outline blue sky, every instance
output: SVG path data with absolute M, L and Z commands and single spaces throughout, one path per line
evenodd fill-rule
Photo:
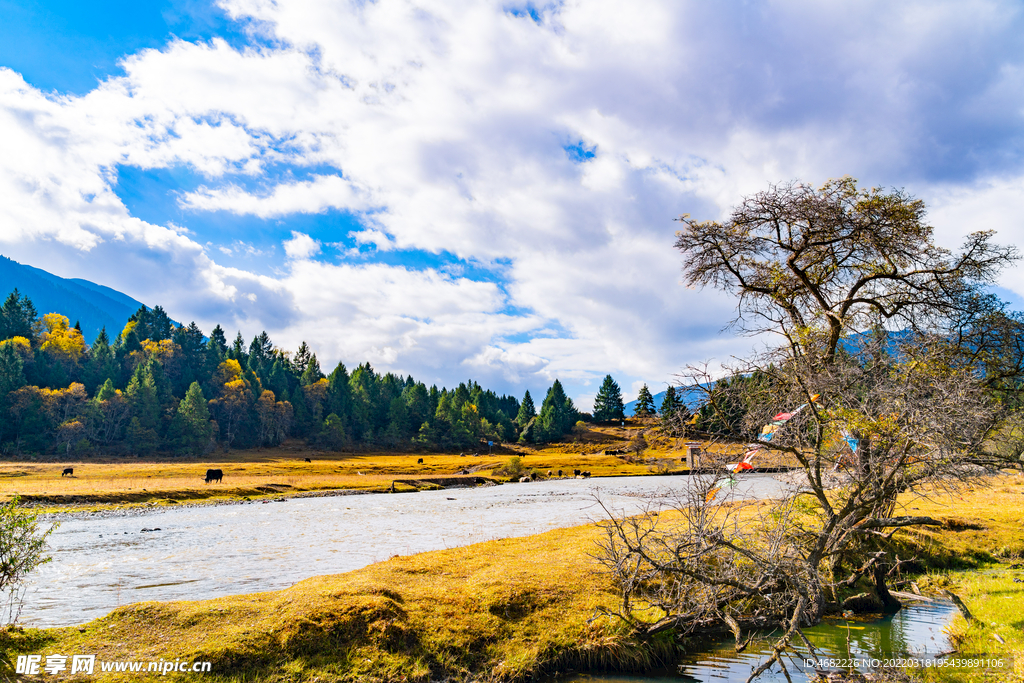
M 361 362 L 449 385 L 470 377 L 501 391 L 542 393 L 556 376 L 584 407 L 607 372 L 615 376 L 630 398 L 644 381 L 659 391 L 689 362 L 725 363 L 758 342 L 722 331 L 735 305 L 725 294 L 686 290 L 672 246 L 676 215 L 721 219 L 742 196 L 794 178 L 817 184 L 848 173 L 866 184 L 898 187 L 926 200 L 939 242 L 954 248 L 968 231 L 995 228 L 1004 242 L 1024 243 L 1024 19 L 1020 3 L 1007 1 L 776 3 L 668 1 L 554 3 L 260 0 L 70 3 L 0 1 L 0 253 L 25 263 L 110 286 L 209 329 L 217 322 L 250 338 L 264 328 L 285 349 L 308 340 L 326 364 Z M 1004 274 L 997 290 L 1017 306 L 1022 302 L 1024 278 L 1016 268 Z
M 0 0 L 0 15 L 5 19 L 0 25 L 0 63 L 22 74 L 27 81 L 41 90 L 82 95 L 92 90 L 107 77 L 124 74 L 117 64 L 123 57 L 147 49 L 160 49 L 173 37 L 191 41 L 205 41 L 217 36 L 239 46 L 250 43 L 244 22 L 233 21 L 216 4 L 199 0 L 182 0 L 139 2 L 127 0 L 96 0 L 92 2 L 25 0 Z

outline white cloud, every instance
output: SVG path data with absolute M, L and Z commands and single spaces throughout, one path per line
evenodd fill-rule
M 953 247 L 968 230 L 998 225 L 1001 241 L 1024 243 L 1021 204 L 1024 97 L 1024 60 L 1015 47 L 1024 23 L 1019 5 L 1008 1 L 812 4 L 791 0 L 753 7 L 743 3 L 571 1 L 543 10 L 541 24 L 503 12 L 503 3 L 388 0 L 374 2 L 223 0 L 232 15 L 266 22 L 280 46 L 236 50 L 220 40 L 198 45 L 179 41 L 125 58 L 125 77 L 110 79 L 84 97 L 45 96 L 7 69 L 0 76 L 0 249 L 42 267 L 96 280 L 206 323 L 230 321 L 250 334 L 265 326 L 281 344 L 316 340 L 326 361 L 371 359 L 387 368 L 430 373 L 444 382 L 476 372 L 510 386 L 567 378 L 584 394 L 609 371 L 624 385 L 663 382 L 688 361 L 743 353 L 753 342 L 718 334 L 734 307 L 728 295 L 682 289 L 671 219 L 682 213 L 718 219 L 743 195 L 795 177 L 815 183 L 850 172 L 867 184 L 896 185 L 928 200 L 943 243 Z M 217 212 L 281 222 L 330 210 L 353 213 L 365 227 L 329 235 L 291 227 L 279 269 L 227 267 L 215 259 L 255 256 L 275 245 L 251 236 L 201 234 L 187 219 Z M 190 169 L 205 180 L 177 198 L 185 231 L 133 217 L 112 189 L 117 166 Z M 411 251 L 453 254 L 482 269 L 499 262 L 503 286 L 472 281 L 455 266 L 427 270 L 371 262 Z M 377 247 L 355 265 L 318 263 L 323 246 L 342 243 Z M 577 164 L 561 147 L 582 142 L 597 155 Z M 1019 274 L 1007 273 L 1004 285 L 1024 295 Z M 311 170 L 298 180 L 280 167 Z
M 187 193 L 179 199 L 179 204 L 186 209 L 202 211 L 225 211 L 240 215 L 253 215 L 263 218 L 273 218 L 300 213 L 317 213 L 329 208 L 360 211 L 370 208 L 364 193 L 341 177 L 318 175 L 311 180 L 276 185 L 270 193 L 265 195 L 256 195 L 234 185 L 213 189 L 204 186 L 193 192 Z
M 283 244 L 284 250 L 287 256 L 292 259 L 308 259 L 320 252 L 320 245 L 319 241 L 315 240 L 308 235 L 294 231 L 292 231 L 292 239 L 286 240 Z

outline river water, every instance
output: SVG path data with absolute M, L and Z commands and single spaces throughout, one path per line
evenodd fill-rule
M 49 539 L 51 561 L 33 573 L 24 595 L 19 623 L 41 627 L 75 625 L 104 615 L 120 605 L 147 600 L 197 600 L 227 595 L 281 589 L 312 576 L 350 571 L 387 558 L 500 538 L 528 535 L 607 518 L 594 496 L 615 512 L 636 513 L 648 504 L 662 505 L 688 485 L 689 476 L 549 480 L 524 484 L 393 494 L 374 494 L 285 499 L 281 501 L 161 509 L 139 513 L 76 515 L 59 518 L 59 525 Z M 784 486 L 767 474 L 740 477 L 733 493 L 738 497 L 767 497 L 783 494 Z
M 818 652 L 819 664 L 823 670 L 845 670 L 850 665 L 862 672 L 896 667 L 898 661 L 912 658 L 922 667 L 934 662 L 936 655 L 950 651 L 948 639 L 943 630 L 957 610 L 950 602 L 937 601 L 927 603 L 913 602 L 892 616 L 869 621 L 830 620 L 803 630 Z M 690 643 L 690 652 L 681 655 L 679 661 L 669 670 L 646 675 L 600 674 L 578 674 L 563 677 L 552 683 L 711 683 L 745 681 L 754 669 L 767 659 L 772 640 L 766 637 L 756 641 L 741 654 L 735 653 L 733 640 L 697 641 Z M 814 668 L 800 656 L 786 658 L 787 671 L 792 682 L 806 683 L 815 677 Z M 759 683 L 782 683 L 788 680 L 777 665 L 757 679 Z

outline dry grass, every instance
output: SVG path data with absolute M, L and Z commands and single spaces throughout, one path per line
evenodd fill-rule
M 201 676 L 204 681 L 291 681 L 342 680 L 419 681 L 452 679 L 524 680 L 539 671 L 551 672 L 597 663 L 627 669 L 644 669 L 654 664 L 654 649 L 638 647 L 606 617 L 590 621 L 599 607 L 615 605 L 617 597 L 613 586 L 588 555 L 600 530 L 586 525 L 528 537 L 487 542 L 467 547 L 399 557 L 346 574 L 312 578 L 286 590 L 195 602 L 141 603 L 124 607 L 83 627 L 6 633 L 16 649 L 38 653 L 96 653 L 99 660 L 150 660 L 183 658 L 213 662 L 213 673 Z
M 904 499 L 903 513 L 934 516 L 945 523 L 943 528 L 931 527 L 902 531 L 896 536 L 904 545 L 905 558 L 916 556 L 926 563 L 931 572 L 915 581 L 924 592 L 953 591 L 964 600 L 977 621 L 969 625 L 958 615 L 947 630 L 958 651 L 957 657 L 970 656 L 985 659 L 999 659 L 1007 663 L 1004 669 L 991 669 L 975 666 L 942 668 L 920 672 L 924 680 L 951 683 L 993 681 L 1004 683 L 1024 681 L 1024 621 L 1020 615 L 1024 601 L 1024 475 L 1007 475 L 994 480 L 993 486 L 971 488 L 952 494 L 935 491 L 926 499 Z
M 601 530 L 592 524 L 528 537 L 493 541 L 460 548 L 399 557 L 345 574 L 312 578 L 286 590 L 192 602 L 142 603 L 126 606 L 79 628 L 0 632 L 0 645 L 16 653 L 95 653 L 102 659 L 213 661 L 213 672 L 200 680 L 223 683 L 298 681 L 516 681 L 560 671 L 602 668 L 643 670 L 673 650 L 670 639 L 642 646 L 629 638 L 612 619 L 596 616 L 600 608 L 618 605 L 616 589 L 590 556 Z M 1024 543 L 1020 512 L 1024 498 L 1024 477 L 1008 476 L 996 480 L 994 486 L 963 491 L 957 497 L 903 498 L 904 511 L 947 519 L 945 528 L 901 531 L 898 535 L 905 558 L 915 554 L 921 563 L 997 563 L 1002 574 L 945 572 L 917 580 L 924 590 L 945 585 L 960 593 L 982 622 L 972 627 L 954 624 L 959 641 L 974 654 L 1013 655 L 1022 662 L 1021 584 L 1013 583 L 1007 569 L 1020 561 Z M 972 678 L 973 672 L 931 671 L 943 681 L 1020 680 L 1012 678 Z M 1007 642 L 1000 646 L 990 635 L 998 632 Z

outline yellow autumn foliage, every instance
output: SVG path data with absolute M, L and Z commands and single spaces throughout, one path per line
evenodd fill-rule
M 0 341 L 0 350 L 8 346 L 12 346 L 23 362 L 29 361 L 32 356 L 31 343 L 26 337 L 16 336 L 6 340 Z
M 220 363 L 214 379 L 214 385 L 223 386 L 235 381 L 240 380 L 242 376 L 242 369 L 240 364 L 237 360 L 229 358 Z
M 43 323 L 44 331 L 42 335 L 42 343 L 40 348 L 44 351 L 59 359 L 67 361 L 77 362 L 85 352 L 87 347 L 80 331 L 70 326 L 68 317 L 55 313 L 50 313 L 43 316 Z

